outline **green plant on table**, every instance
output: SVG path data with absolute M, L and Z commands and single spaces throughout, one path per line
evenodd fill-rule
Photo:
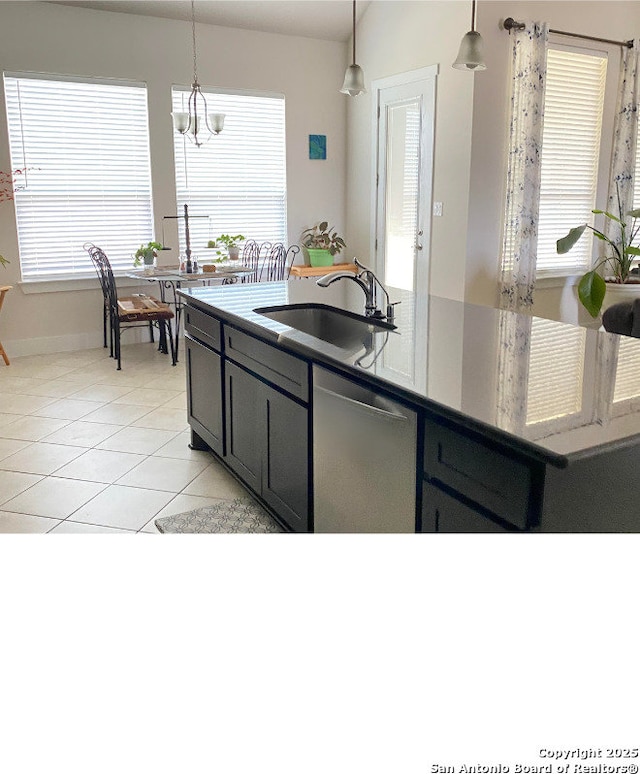
M 332 256 L 340 253 L 346 246 L 344 240 L 339 236 L 334 228 L 329 226 L 327 221 L 322 221 L 310 228 L 305 229 L 302 233 L 301 238 L 302 245 L 308 249 L 327 249 Z
M 150 241 L 145 245 L 140 246 L 134 255 L 134 267 L 138 267 L 142 264 L 148 265 L 152 265 L 157 255 L 157 251 L 162 249 L 162 245 L 157 242 Z
M 242 234 L 233 236 L 225 234 L 222 234 L 215 239 L 208 242 L 208 247 L 219 247 L 223 245 L 228 249 L 238 247 L 240 243 L 246 239 Z
M 600 313 L 606 290 L 606 281 L 598 270 L 604 268 L 605 273 L 608 267 L 611 274 L 607 279 L 610 283 L 623 284 L 640 280 L 632 267 L 633 262 L 640 257 L 640 248 L 634 245 L 640 231 L 640 209 L 633 209 L 624 214 L 618 187 L 616 183 L 618 210 L 617 216 L 610 212 L 597 209 L 591 210 L 594 214 L 603 216 L 617 226 L 618 238 L 614 240 L 601 231 L 585 223 L 570 230 L 568 234 L 557 241 L 557 254 L 567 254 L 578 241 L 586 229 L 593 231 L 595 237 L 606 244 L 611 252 L 603 258 L 599 259 L 595 266 L 581 277 L 578 286 L 578 295 L 581 303 L 594 319 Z M 632 219 L 630 227 L 626 221 L 626 216 Z

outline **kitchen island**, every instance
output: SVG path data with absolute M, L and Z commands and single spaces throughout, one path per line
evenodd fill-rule
M 392 291 L 392 298 L 400 300 L 392 330 L 377 328 L 338 347 L 257 311 L 309 301 L 304 281 L 185 289 L 188 397 L 193 446 L 211 449 L 281 522 L 293 531 L 542 532 L 640 531 L 640 508 L 633 484 L 640 464 L 640 405 L 634 395 L 617 388 L 640 363 L 640 342 L 598 331 L 430 296 L 426 323 L 416 320 L 417 301 L 410 292 Z M 366 406 L 379 420 L 372 439 L 360 424 L 349 430 L 350 415 Z M 325 404 L 331 380 L 346 389 L 333 404 Z M 342 406 L 341 420 L 333 422 L 328 405 Z M 326 451 L 332 437 L 336 439 L 334 456 Z M 385 431 L 402 423 L 406 430 Z

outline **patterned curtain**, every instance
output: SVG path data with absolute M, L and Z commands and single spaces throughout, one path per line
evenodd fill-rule
M 528 309 L 532 305 L 535 280 L 540 183 L 540 170 L 546 73 L 546 57 L 548 41 L 548 24 L 539 22 L 527 22 L 524 30 L 513 34 L 512 61 L 512 79 L 507 179 L 501 264 L 502 269 L 500 307 L 511 310 Z
M 638 128 L 638 105 L 640 82 L 640 39 L 634 39 L 632 48 L 625 48 L 622 53 L 620 78 L 614 129 L 612 160 L 609 183 L 608 210 L 614 214 L 618 213 L 618 191 L 624 213 L 633 208 L 634 181 Z M 609 336 L 601 335 L 598 340 L 596 356 L 596 374 L 594 402 L 594 420 L 604 424 L 610 419 L 615 385 L 619 345 L 618 336 Z M 618 235 L 618 226 L 606 218 L 605 231 L 614 241 Z
M 508 312 L 500 314 L 499 337 L 496 422 L 500 428 L 516 432 L 524 430 L 526 422 L 526 402 L 529 362 L 531 319 L 528 315 L 510 313 L 519 311 L 526 312 L 532 307 L 536 269 L 542 140 L 548 35 L 548 24 L 540 22 L 527 22 L 525 29 L 512 35 L 512 80 L 506 193 L 501 261 L 500 307 Z

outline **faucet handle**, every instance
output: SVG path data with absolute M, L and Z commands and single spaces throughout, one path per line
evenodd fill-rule
M 398 301 L 398 302 L 390 303 L 387 304 L 387 308 L 386 317 L 388 321 L 392 321 L 395 317 L 395 311 L 394 307 L 402 302 Z

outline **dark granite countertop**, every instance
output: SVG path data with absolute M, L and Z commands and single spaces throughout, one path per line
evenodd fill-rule
M 437 413 L 544 462 L 563 467 L 578 458 L 597 454 L 604 449 L 640 444 L 640 341 L 563 323 L 431 296 L 422 299 L 410 292 L 391 289 L 391 298 L 402 302 L 396 309 L 396 331 L 381 331 L 348 349 L 339 348 L 253 311 L 257 308 L 324 300 L 313 285 L 313 295 L 304 279 L 287 282 L 250 284 L 184 289 L 181 295 L 235 325 L 307 359 L 369 383 Z

